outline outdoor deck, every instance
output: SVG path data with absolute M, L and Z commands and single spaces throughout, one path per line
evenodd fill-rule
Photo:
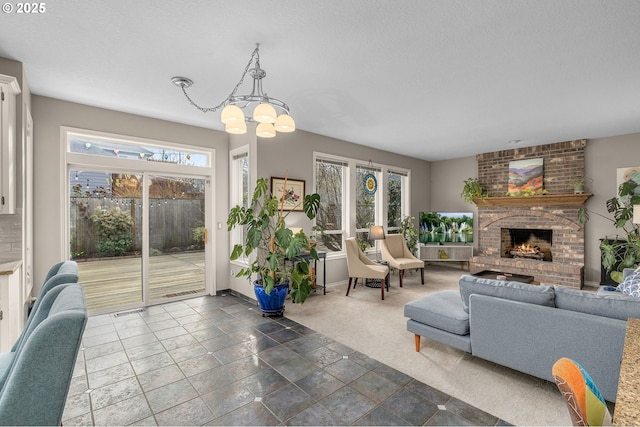
M 112 307 L 114 308 L 134 304 L 142 301 L 142 266 L 141 257 L 115 257 L 96 260 L 78 260 L 79 274 L 79 283 L 83 285 L 88 309 L 91 312 L 103 312 Z M 149 300 L 156 302 L 166 302 L 172 297 L 192 293 L 201 292 L 205 289 L 204 270 L 204 252 L 187 252 L 185 253 L 164 254 L 150 257 L 149 276 Z

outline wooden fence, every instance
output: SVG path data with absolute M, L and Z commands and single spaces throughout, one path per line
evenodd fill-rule
M 194 230 L 204 226 L 204 199 L 188 199 L 156 198 L 150 200 L 149 215 L 150 231 L 149 235 L 151 251 L 163 252 L 179 252 L 203 248 L 203 242 L 194 239 Z M 132 228 L 133 246 L 132 250 L 139 253 L 142 249 L 142 211 L 140 198 L 100 198 L 72 197 L 70 208 L 70 244 L 71 254 L 73 258 L 95 257 L 96 253 L 96 246 L 99 240 L 91 217 L 98 207 L 105 209 L 119 208 L 123 211 L 129 212 L 134 221 Z

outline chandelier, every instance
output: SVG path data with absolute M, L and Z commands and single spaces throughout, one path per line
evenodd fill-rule
M 289 114 L 289 106 L 276 98 L 269 97 L 262 89 L 262 79 L 266 76 L 266 72 L 260 66 L 259 42 L 256 46 L 240 79 L 229 96 L 219 104 L 214 107 L 202 107 L 195 103 L 187 93 L 186 89 L 194 84 L 190 78 L 176 76 L 171 79 L 174 84 L 181 89 L 184 95 L 193 106 L 203 112 L 213 112 L 222 108 L 221 115 L 221 120 L 225 125 L 225 132 L 232 134 L 244 134 L 247 130 L 246 122 L 257 122 L 256 135 L 265 138 L 274 138 L 277 132 L 293 132 L 295 128 L 295 122 Z M 253 79 L 253 87 L 251 93 L 247 95 L 235 95 L 248 72 Z M 254 108 L 251 116 L 246 116 L 243 110 L 249 110 L 250 106 Z

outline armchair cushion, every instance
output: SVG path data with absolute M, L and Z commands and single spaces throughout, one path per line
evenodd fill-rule
M 372 261 L 364 255 L 358 246 L 355 238 L 349 238 L 345 240 L 347 256 L 347 264 L 349 277 L 380 279 L 384 279 L 388 273 L 388 266 L 380 265 Z
M 382 259 L 388 262 L 390 267 L 402 270 L 416 268 L 424 268 L 424 262 L 413 255 L 406 245 L 403 234 L 391 234 L 386 236 L 381 242 Z

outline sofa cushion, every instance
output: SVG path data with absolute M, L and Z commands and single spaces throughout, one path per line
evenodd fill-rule
M 565 287 L 557 287 L 555 290 L 555 301 L 557 309 L 563 309 L 627 321 L 628 317 L 640 317 L 640 299 L 619 297 L 618 295 L 599 295 Z M 611 292 L 617 294 L 617 292 Z
M 635 297 L 640 297 L 640 271 L 637 270 L 625 277 L 623 281 L 618 285 L 617 290 L 623 293 L 623 294 Z
M 463 310 L 459 295 L 456 291 L 442 291 L 435 294 L 430 295 L 408 303 L 404 307 L 404 316 L 412 319 L 418 322 L 458 335 L 467 335 L 469 332 L 469 314 Z
M 554 288 L 551 286 L 545 286 L 533 285 L 517 282 L 507 282 L 499 280 L 480 278 L 469 275 L 464 275 L 459 279 L 460 293 L 463 303 L 463 308 L 468 314 L 469 308 L 469 296 L 472 294 L 479 294 L 546 306 L 555 307 L 554 296 Z

